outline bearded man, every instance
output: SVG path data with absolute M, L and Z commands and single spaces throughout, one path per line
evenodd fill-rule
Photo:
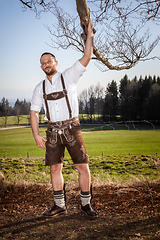
M 93 25 L 91 19 L 88 26 L 87 40 L 86 38 L 84 53 L 82 58 L 75 62 L 72 66 L 61 73 L 57 69 L 58 63 L 54 55 L 51 53 L 46 52 L 42 54 L 40 60 L 42 69 L 46 75 L 45 80 L 40 82 L 35 88 L 33 94 L 31 106 L 31 123 L 33 135 L 34 138 L 38 147 L 46 149 L 45 160 L 46 166 L 50 166 L 51 179 L 54 195 L 54 204 L 49 211 L 44 212 L 44 216 L 51 217 L 63 214 L 67 214 L 65 199 L 64 185 L 64 181 L 62 173 L 64 153 L 66 147 L 79 174 L 79 184 L 81 191 L 80 195 L 81 199 L 81 212 L 85 214 L 89 219 L 97 218 L 98 214 L 92 207 L 90 202 L 91 198 L 91 194 L 90 190 L 91 186 L 91 180 L 89 166 L 88 164 L 89 160 L 80 128 L 80 125 L 78 117 L 78 101 L 76 87 L 78 81 L 81 76 L 86 70 L 86 68 L 92 58 L 93 48 Z M 48 122 L 48 126 L 46 134 L 46 139 L 39 134 L 38 117 L 42 105 L 44 105 L 45 113 L 45 118 Z

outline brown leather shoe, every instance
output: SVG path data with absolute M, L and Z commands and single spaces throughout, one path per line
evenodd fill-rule
M 84 206 L 81 205 L 81 213 L 85 214 L 87 217 L 87 218 L 92 219 L 94 219 L 98 217 L 98 213 L 92 208 L 91 204 L 88 204 Z
M 53 205 L 53 206 L 50 210 L 43 213 L 43 216 L 48 217 L 55 217 L 56 216 L 65 214 L 66 216 L 67 212 L 66 206 L 65 206 L 62 208 L 56 205 Z

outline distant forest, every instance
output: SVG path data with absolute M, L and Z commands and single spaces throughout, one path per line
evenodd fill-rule
M 131 81 L 126 74 L 120 81 L 118 86 L 116 81 L 112 80 L 112 82 L 107 85 L 105 90 L 99 83 L 97 86 L 89 86 L 88 90 L 84 90 L 79 96 L 79 106 L 81 115 L 87 114 L 91 122 L 95 121 L 94 120 L 95 114 L 99 115 L 99 120 L 104 121 L 112 121 L 119 120 L 123 121 L 136 120 L 160 120 L 160 77 L 152 76 L 145 76 L 145 78 L 140 77 L 140 78 L 135 77 Z
M 145 78 L 140 77 L 138 80 L 136 76 L 131 81 L 126 74 L 120 81 L 118 86 L 116 81 L 112 80 L 106 87 L 107 88 L 102 87 L 99 83 L 95 86 L 90 86 L 89 88 L 82 91 L 79 96 L 79 110 L 82 122 L 88 122 L 92 123 L 97 121 L 98 122 L 117 121 L 144 120 L 160 120 L 160 77 L 152 76 L 145 76 Z M 17 99 L 13 107 L 10 106 L 8 100 L 3 97 L 0 103 L 0 116 L 6 118 L 6 124 L 7 122 L 7 116 L 14 116 L 29 115 L 31 102 L 21 101 Z M 41 113 L 43 114 L 44 110 L 42 109 Z

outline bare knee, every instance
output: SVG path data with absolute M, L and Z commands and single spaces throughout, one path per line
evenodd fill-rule
M 90 174 L 90 172 L 88 164 L 75 164 L 76 169 L 77 169 L 80 174 Z
M 58 164 L 50 166 L 50 170 L 51 174 L 58 174 L 62 172 L 63 164 Z

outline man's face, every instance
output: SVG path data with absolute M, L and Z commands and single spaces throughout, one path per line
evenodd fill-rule
M 58 63 L 55 59 L 54 57 L 49 54 L 45 54 L 47 55 L 43 55 L 41 58 L 41 67 L 42 69 L 46 74 L 48 76 L 54 75 L 57 71 L 57 67 Z

